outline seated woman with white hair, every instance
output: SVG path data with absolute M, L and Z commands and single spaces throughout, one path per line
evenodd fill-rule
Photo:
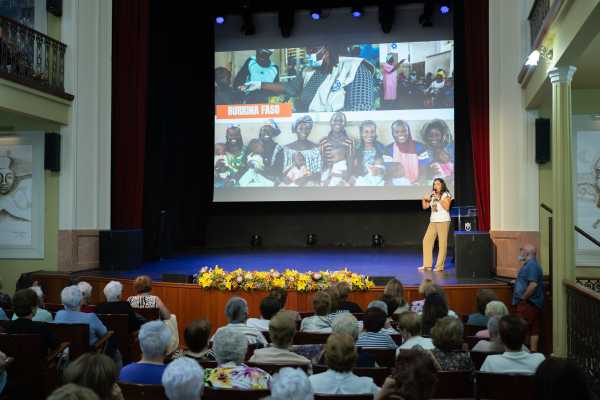
M 138 338 L 142 354 L 142 358 L 139 362 L 129 364 L 121 369 L 119 381 L 142 384 L 162 384 L 161 380 L 165 367 L 164 360 L 167 348 L 171 339 L 171 332 L 167 326 L 161 321 L 152 321 L 142 325 L 138 334 Z
M 500 321 L 500 317 L 494 316 L 488 319 L 487 328 L 490 338 L 489 340 L 482 340 L 478 341 L 471 351 L 482 352 L 505 352 L 505 346 L 500 336 L 499 325 Z M 528 352 L 530 351 L 524 344 L 521 351 Z
M 211 338 L 211 342 L 214 341 L 214 338 L 219 331 L 226 328 L 233 328 L 243 333 L 246 337 L 248 344 L 253 345 L 258 345 L 258 347 L 265 347 L 269 344 L 263 334 L 257 329 L 253 327 L 247 326 L 246 322 L 248 318 L 248 306 L 246 300 L 240 297 L 232 297 L 227 301 L 225 308 L 225 313 L 229 322 L 230 323 L 222 327 L 218 328 L 214 336 Z
M 305 372 L 301 369 L 287 367 L 279 370 L 279 372 L 274 375 L 271 381 L 271 395 L 266 399 L 271 400 L 313 400 L 314 396 L 311 384 L 309 379 Z
M 123 285 L 117 281 L 111 281 L 104 287 L 103 292 L 106 299 L 106 302 L 96 305 L 96 312 L 99 314 L 124 314 L 128 315 L 128 328 L 129 332 L 134 332 L 140 329 L 143 318 L 137 315 L 131 305 L 128 301 L 123 301 L 122 298 Z
M 498 300 L 495 300 L 488 303 L 485 308 L 485 316 L 489 318 L 496 316 L 500 319 L 504 316 L 509 315 L 509 310 L 503 302 Z M 482 339 L 490 339 L 490 333 L 488 329 L 484 329 L 486 330 L 481 330 L 477 332 L 475 336 Z
M 51 313 L 43 308 L 44 300 L 44 295 L 41 287 L 36 285 L 29 287 L 33 291 L 34 291 L 37 297 L 37 301 L 32 320 L 40 322 L 52 322 L 53 318 Z M 18 319 L 16 313 L 13 313 L 12 320 Z
M 167 366 L 162 375 L 162 384 L 165 390 L 166 395 L 169 400 L 199 400 L 202 395 L 204 387 L 204 369 L 195 361 L 186 357 L 182 357 L 173 361 Z
M 249 367 L 243 363 L 247 350 L 248 345 L 246 337 L 242 331 L 238 329 L 225 327 L 217 331 L 213 338 L 213 348 L 218 364 L 217 368 L 207 369 L 205 376 L 205 382 L 206 386 L 218 388 L 226 388 L 256 390 L 268 389 L 270 385 L 271 377 L 267 372 L 259 368 Z
M 85 281 L 81 281 L 76 285 L 80 288 L 82 295 L 82 299 L 81 312 L 90 313 L 95 311 L 95 307 L 90 304 L 92 292 L 93 288 L 92 288 L 91 284 Z
M 353 338 L 347 334 L 333 333 L 328 338 L 325 348 L 325 361 L 329 369 L 322 373 L 312 375 L 309 379 L 315 393 L 320 394 L 377 394 L 379 388 L 370 377 L 359 377 L 352 373 L 352 369 L 356 366 L 357 352 Z
M 80 311 L 82 296 L 80 288 L 75 285 L 64 287 L 61 293 L 61 301 L 65 309 L 57 312 L 54 322 L 56 323 L 77 324 L 89 324 L 89 343 L 91 347 L 108 332 L 106 327 L 99 319 L 95 313 L 84 313 Z

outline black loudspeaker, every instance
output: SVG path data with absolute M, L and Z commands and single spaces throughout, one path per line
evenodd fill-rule
M 456 272 L 457 278 L 469 278 L 473 279 L 480 278 L 490 278 L 492 275 L 492 255 L 491 242 L 489 233 L 481 232 L 454 231 L 454 237 L 455 245 L 454 249 Z
M 63 11 L 63 1 L 61 0 L 46 0 L 46 11 L 56 16 L 57 17 L 62 17 Z
M 161 281 L 165 282 L 180 283 L 194 283 L 194 276 L 192 275 L 178 274 L 169 273 L 165 274 L 161 274 Z
M 550 119 L 542 118 L 538 118 L 535 122 L 535 157 L 536 163 L 541 164 L 547 163 L 551 157 L 551 123 Z
M 104 270 L 123 270 L 133 268 L 142 264 L 143 260 L 143 231 L 140 229 L 132 229 L 130 230 L 105 230 L 99 232 L 100 267 Z
M 45 133 L 45 151 L 44 168 L 53 172 L 60 172 L 61 144 L 61 138 L 60 134 L 56 133 Z

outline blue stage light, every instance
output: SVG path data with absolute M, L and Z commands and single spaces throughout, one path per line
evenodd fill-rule
M 312 19 L 316 21 L 320 19 L 321 17 L 321 16 L 320 12 L 314 11 L 310 13 L 310 15 Z
M 442 14 L 446 14 L 450 12 L 450 10 L 449 6 L 445 5 L 442 5 L 440 8 L 440 13 Z
M 224 24 L 225 20 L 226 19 L 222 16 L 218 16 L 215 18 L 215 22 L 218 24 Z
M 359 11 L 353 11 L 352 14 L 353 17 L 357 18 L 362 16 L 362 13 Z

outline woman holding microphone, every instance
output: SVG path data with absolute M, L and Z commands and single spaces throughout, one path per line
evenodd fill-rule
M 434 271 L 439 272 L 444 270 L 444 266 L 447 250 L 448 233 L 451 220 L 449 212 L 452 200 L 451 195 L 447 188 L 445 181 L 439 177 L 433 180 L 433 190 L 422 199 L 422 208 L 425 210 L 431 207 L 431 213 L 430 222 L 423 239 L 423 263 L 419 270 L 431 270 L 432 262 L 432 255 L 434 243 L 437 236 L 439 249 Z

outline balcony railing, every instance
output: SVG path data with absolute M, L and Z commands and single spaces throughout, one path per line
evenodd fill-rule
M 597 328 L 600 320 L 600 294 L 593 291 L 579 284 L 571 282 L 565 282 L 567 297 L 567 327 L 568 357 L 572 359 L 586 372 L 590 379 L 594 391 L 598 393 L 600 389 L 600 332 Z
M 71 101 L 74 97 L 64 91 L 64 74 L 66 45 L 9 18 L 0 16 L 0 77 Z

